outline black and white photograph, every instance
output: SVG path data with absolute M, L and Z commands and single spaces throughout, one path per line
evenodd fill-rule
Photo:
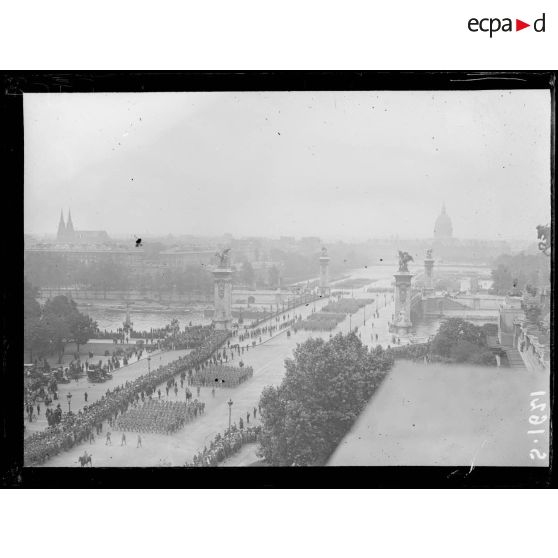
M 355 467 L 546 468 L 550 467 L 551 282 L 552 94 L 550 87 L 517 88 L 506 80 L 501 87 L 429 87 L 411 74 L 402 88 L 308 88 L 211 90 L 157 91 L 36 91 L 23 93 L 24 165 L 23 337 L 20 374 L 23 469 L 62 468 L 96 469 L 113 468 L 183 468 L 185 476 L 200 468 Z

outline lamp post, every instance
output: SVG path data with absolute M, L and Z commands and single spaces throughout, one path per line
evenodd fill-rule
M 149 355 L 147 359 L 148 365 L 148 373 L 150 373 L 150 366 L 151 358 Z
M 67 394 L 68 408 L 68 413 L 70 413 L 71 409 L 71 402 L 72 394 L 70 393 Z
M 232 399 L 229 399 L 228 403 L 229 409 L 229 427 L 228 429 L 230 434 L 231 428 L 231 419 L 232 407 L 233 403 Z

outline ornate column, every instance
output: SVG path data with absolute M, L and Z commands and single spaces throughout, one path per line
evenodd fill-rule
M 330 292 L 329 279 L 329 266 L 330 258 L 327 254 L 327 250 L 324 246 L 322 249 L 321 255 L 319 259 L 320 265 L 320 275 L 319 288 L 321 296 L 329 296 Z
M 432 251 L 430 248 L 426 253 L 426 257 L 424 261 L 424 271 L 425 275 L 424 284 L 424 288 L 425 294 L 429 294 L 434 290 L 433 275 L 433 267 L 435 261 L 432 256 Z
M 391 326 L 390 330 L 394 333 L 400 336 L 404 336 L 408 335 L 412 327 L 411 316 L 411 283 L 413 274 L 409 272 L 407 264 L 414 259 L 406 252 L 399 252 L 399 267 L 398 272 L 394 274 L 395 282 L 395 303 L 394 320 Z
M 214 310 L 213 323 L 216 330 L 232 330 L 232 270 L 230 267 L 228 255 L 229 249 L 218 254 L 220 262 L 216 269 L 213 270 L 214 282 Z

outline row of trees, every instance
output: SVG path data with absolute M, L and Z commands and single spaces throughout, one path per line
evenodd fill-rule
M 293 359 L 286 360 L 286 373 L 280 387 L 268 387 L 263 390 L 260 402 L 262 409 L 263 426 L 260 439 L 261 455 L 268 464 L 275 466 L 310 465 L 324 465 L 344 436 L 350 429 L 393 364 L 393 358 L 380 347 L 370 351 L 355 334 L 344 335 L 338 334 L 327 342 L 322 339 L 310 339 L 296 347 Z
M 132 269 L 116 259 L 105 259 L 89 263 L 82 263 L 68 259 L 59 254 L 48 254 L 38 253 L 29 256 L 25 264 L 25 274 L 33 284 L 43 287 L 71 287 L 78 285 L 97 291 L 105 292 L 125 290 L 129 289 L 162 293 L 175 292 L 179 294 L 197 294 L 208 297 L 213 291 L 213 277 L 206 267 L 198 265 L 191 265 L 184 268 L 167 268 L 159 269 L 151 267 Z M 276 265 L 267 270 L 265 277 L 257 277 L 254 269 L 250 262 L 245 261 L 240 266 L 234 278 L 235 282 L 245 285 L 278 288 L 280 281 L 280 271 Z
M 243 261 L 240 265 L 238 270 L 234 277 L 234 281 L 245 286 L 254 287 L 262 287 L 277 288 L 280 284 L 281 274 L 277 266 L 274 265 L 269 268 L 264 276 L 258 276 L 251 263 L 247 261 Z
M 289 252 L 277 249 L 271 249 L 270 254 L 271 260 L 281 262 L 282 272 L 286 282 L 291 283 L 318 276 L 319 271 L 318 262 L 319 252 L 306 253 L 294 252 Z M 341 243 L 337 243 L 328 247 L 328 253 L 331 258 L 329 269 L 331 277 L 337 276 L 355 268 L 369 264 L 371 259 L 371 255 L 363 251 L 359 252 L 347 245 Z
M 26 256 L 25 273 L 31 283 L 40 287 L 72 287 L 77 285 L 103 292 L 121 290 L 140 290 L 164 293 L 171 292 L 210 295 L 213 289 L 213 277 L 205 266 L 197 265 L 188 266 L 183 269 L 157 267 L 160 262 L 159 252 L 165 247 L 158 242 L 145 247 L 145 267 L 132 267 L 115 257 L 108 254 L 100 260 L 87 263 L 79 261 L 63 253 L 31 253 Z M 277 289 L 281 282 L 288 283 L 307 279 L 318 275 L 318 254 L 291 252 L 272 249 L 269 256 L 278 265 L 273 265 L 263 274 L 258 274 L 251 263 L 246 259 L 242 259 L 236 263 L 235 282 L 244 285 Z M 338 275 L 362 263 L 351 249 L 333 246 L 331 252 L 330 274 Z
M 318 263 L 319 253 L 310 253 L 286 251 L 274 248 L 268 253 L 271 260 L 278 263 L 279 267 L 274 265 L 269 268 L 264 276 L 258 277 L 251 264 L 246 260 L 241 262 L 240 268 L 237 278 L 238 282 L 247 285 L 265 286 L 271 288 L 279 287 L 280 282 L 291 283 L 318 276 L 319 270 Z M 362 254 L 358 254 L 349 247 L 337 244 L 330 247 L 329 254 L 331 258 L 330 267 L 330 275 L 336 276 L 341 274 L 361 265 L 363 266 L 369 261 Z
M 213 289 L 213 281 L 210 271 L 200 266 L 192 265 L 182 269 L 171 268 L 165 269 L 132 269 L 116 259 L 108 259 L 87 263 L 82 263 L 65 258 L 58 254 L 45 254 L 37 253 L 27 259 L 25 266 L 25 274 L 33 284 L 43 287 L 65 287 L 79 285 L 93 290 L 105 292 L 131 289 L 163 293 L 175 291 L 180 294 L 191 293 L 210 295 Z
M 130 273 L 122 263 L 116 260 L 103 259 L 97 262 L 87 263 L 76 261 L 66 257 L 62 254 L 44 253 L 39 252 L 28 256 L 25 262 L 25 275 L 31 283 L 40 287 L 60 287 L 82 285 L 99 290 L 124 290 L 130 287 Z
M 87 342 L 96 331 L 97 325 L 90 317 L 79 312 L 75 302 L 61 295 L 47 301 L 42 307 L 37 300 L 37 289 L 25 278 L 24 285 L 24 348 L 29 356 L 29 361 L 33 362 L 35 358 L 41 359 L 56 352 L 60 363 L 67 343 L 75 342 L 79 352 L 79 345 Z
M 537 254 L 527 254 L 521 253 L 514 255 L 501 255 L 496 260 L 492 272 L 493 285 L 492 289 L 495 294 L 503 295 L 510 294 L 521 294 L 528 285 L 537 285 L 541 282 L 545 284 L 549 282 L 550 276 L 550 258 L 546 257 L 541 253 Z

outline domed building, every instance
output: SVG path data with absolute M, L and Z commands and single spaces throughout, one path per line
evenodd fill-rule
M 450 218 L 446 212 L 445 204 L 443 204 L 442 209 L 440 214 L 436 220 L 434 228 L 434 240 L 447 240 L 453 238 L 453 230 L 452 223 Z

